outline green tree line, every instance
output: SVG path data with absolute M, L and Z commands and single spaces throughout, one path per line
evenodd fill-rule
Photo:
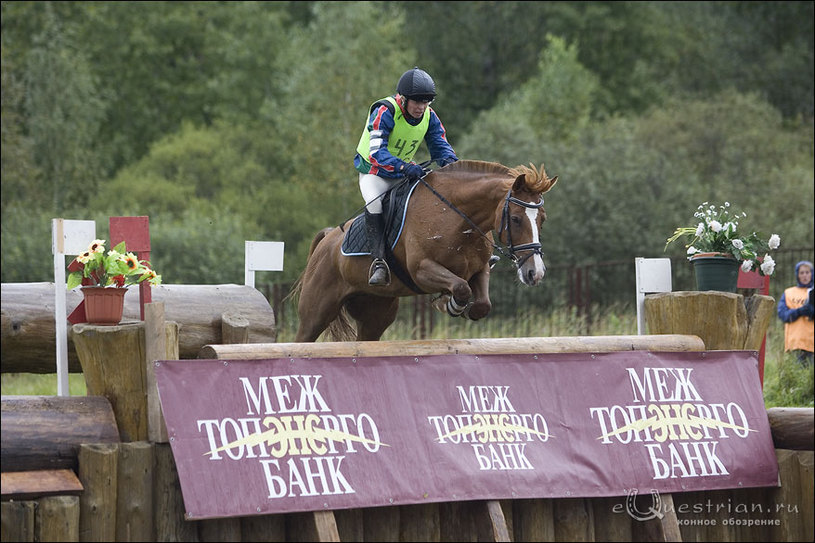
M 94 219 L 101 234 L 110 216 L 149 215 L 153 262 L 166 283 L 211 284 L 242 281 L 244 239 L 286 242 L 285 271 L 273 279 L 291 281 L 301 272 L 313 234 L 353 216 L 362 205 L 351 160 L 370 102 L 394 92 L 397 79 L 406 69 L 419 65 L 434 77 L 439 94 L 433 105 L 444 123 L 451 143 L 461 158 L 495 161 L 511 166 L 533 162 L 561 180 L 545 201 L 548 218 L 542 233 L 547 265 L 660 255 L 675 227 L 689 225 L 700 202 L 726 202 L 749 213 L 744 226 L 781 235 L 784 246 L 813 246 L 813 2 L 6 2 L 2 6 L 2 282 L 53 280 L 50 262 L 50 218 Z

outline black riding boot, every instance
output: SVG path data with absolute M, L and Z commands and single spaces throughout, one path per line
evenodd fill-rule
M 385 255 L 384 218 L 382 214 L 372 214 L 366 211 L 365 213 L 366 223 L 366 232 L 373 260 L 369 272 L 369 285 L 376 286 L 386 286 L 390 284 L 390 272 L 387 264 L 385 261 Z

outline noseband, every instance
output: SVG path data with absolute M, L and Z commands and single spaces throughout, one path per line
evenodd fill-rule
M 519 269 L 530 257 L 536 254 L 542 256 L 541 243 L 530 243 L 518 245 L 513 245 L 510 224 L 509 204 L 512 203 L 530 209 L 539 209 L 543 206 L 544 202 L 542 195 L 539 203 L 526 202 L 512 196 L 510 189 L 505 199 L 502 215 L 501 224 L 498 234 L 499 239 L 504 230 L 506 230 L 507 236 L 507 248 L 510 253 L 510 257 Z M 523 251 L 531 251 L 520 259 L 516 253 Z

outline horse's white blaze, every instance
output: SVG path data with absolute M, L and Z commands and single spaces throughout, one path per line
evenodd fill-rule
M 532 286 L 544 278 L 545 269 L 541 255 L 536 253 L 531 257 L 523 267 L 527 269 L 531 262 L 534 272 L 534 278 L 531 282 Z M 532 243 L 540 243 L 539 232 L 537 225 L 537 218 L 539 209 L 535 208 L 525 208 L 527 218 L 529 219 L 532 233 Z M 520 269 L 518 269 L 519 278 L 526 284 L 530 284 L 530 281 L 525 277 L 529 277 Z

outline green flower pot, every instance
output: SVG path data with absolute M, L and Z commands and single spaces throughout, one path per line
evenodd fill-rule
M 737 289 L 739 262 L 730 255 L 719 253 L 697 253 L 690 258 L 694 268 L 697 290 L 702 291 L 710 290 L 735 293 Z

